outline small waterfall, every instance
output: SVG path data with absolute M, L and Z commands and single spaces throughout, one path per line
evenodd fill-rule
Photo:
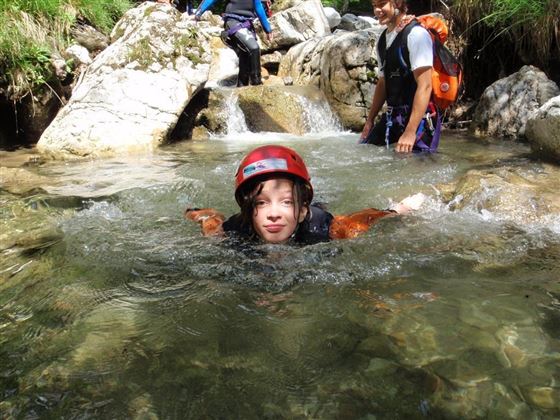
M 314 135 L 328 133 L 339 133 L 343 131 L 343 126 L 337 117 L 332 111 L 323 93 L 316 88 L 296 86 L 276 87 L 272 88 L 279 91 L 276 95 L 285 95 L 290 98 L 286 103 L 294 105 L 294 112 L 298 112 L 298 116 L 294 116 L 294 124 L 291 128 L 286 122 L 286 116 L 280 117 L 273 115 L 274 107 L 268 110 L 264 109 L 263 120 L 271 120 L 271 127 L 275 127 L 270 132 L 265 129 L 257 130 L 260 139 L 264 135 L 281 133 L 288 136 L 296 135 L 300 138 L 301 134 L 294 134 L 303 131 L 303 135 Z M 256 115 L 245 115 L 239 104 L 238 92 L 236 88 L 225 88 L 229 92 L 223 95 L 227 126 L 226 133 L 226 138 L 235 138 L 242 134 L 244 138 L 253 134 L 248 128 L 252 126 L 255 131 L 255 126 L 259 127 L 259 122 L 254 118 L 261 118 Z M 263 99 L 263 103 L 271 99 L 268 97 Z M 282 127 L 287 128 L 288 132 L 282 131 Z
M 241 133 L 245 133 L 249 131 L 245 118 L 245 116 L 238 103 L 238 96 L 234 89 L 231 93 L 226 102 L 227 122 L 227 136 L 235 135 Z
M 304 96 L 299 96 L 299 100 L 305 113 L 304 115 L 306 127 L 309 133 L 341 132 L 343 129 L 342 125 L 338 118 L 332 111 L 327 101 L 323 99 L 313 100 Z

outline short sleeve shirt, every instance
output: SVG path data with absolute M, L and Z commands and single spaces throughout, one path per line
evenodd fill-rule
M 431 37 L 426 29 L 417 24 L 410 31 L 407 40 L 407 45 L 409 52 L 409 58 L 411 66 L 411 71 L 424 67 L 433 67 L 433 45 Z M 396 31 L 386 32 L 386 48 L 388 49 L 395 39 L 398 33 Z M 377 62 L 381 63 L 378 50 L 376 47 Z M 379 74 L 380 78 L 384 76 L 383 68 L 380 68 Z

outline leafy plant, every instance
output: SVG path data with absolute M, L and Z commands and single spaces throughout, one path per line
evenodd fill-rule
M 467 37 L 477 36 L 484 39 L 482 49 L 488 48 L 496 41 L 502 38 L 510 39 L 515 47 L 516 52 L 545 67 L 551 55 L 551 51 L 554 44 L 560 45 L 560 0 L 454 0 L 452 7 L 453 14 L 465 30 Z
M 79 20 L 86 21 L 106 34 L 127 9 L 132 7 L 132 0 L 0 0 L 0 87 L 7 87 L 8 95 L 15 101 L 30 92 L 38 86 L 48 83 L 53 71 L 50 64 L 51 57 L 66 48 L 70 42 L 70 28 Z

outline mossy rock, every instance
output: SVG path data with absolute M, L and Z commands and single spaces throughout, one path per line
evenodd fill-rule
M 306 120 L 306 108 L 308 101 L 317 101 L 324 100 L 324 95 L 320 90 L 314 87 L 306 86 L 252 86 L 238 89 L 239 106 L 243 112 L 249 130 L 253 132 L 281 132 L 301 135 L 309 131 Z

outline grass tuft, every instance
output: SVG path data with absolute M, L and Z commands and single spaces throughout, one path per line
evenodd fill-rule
M 467 38 L 475 36 L 484 40 L 483 49 L 491 47 L 496 40 L 507 39 L 514 45 L 517 53 L 543 67 L 547 67 L 555 44 L 560 46 L 560 0 L 453 0 L 452 10 L 455 17 L 466 31 Z
M 53 76 L 53 70 L 49 60 L 54 56 L 59 55 L 70 43 L 70 28 L 79 20 L 86 22 L 107 34 L 124 12 L 133 6 L 132 0 L 0 0 L 0 88 L 7 89 L 7 96 L 13 100 L 18 100 L 38 87 L 48 82 Z

